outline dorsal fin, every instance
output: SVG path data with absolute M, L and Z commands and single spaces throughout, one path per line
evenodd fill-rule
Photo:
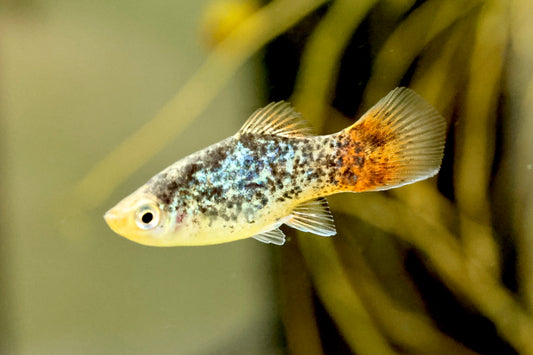
M 239 131 L 240 134 L 276 135 L 286 137 L 303 137 L 312 135 L 312 130 L 308 124 L 301 117 L 299 113 L 295 111 L 289 103 L 281 101 L 279 102 L 273 102 L 263 108 L 256 111 L 251 115 Z
M 319 198 L 313 200 L 307 201 L 299 205 L 291 212 L 290 219 L 284 223 L 291 227 L 302 231 L 316 234 L 322 236 L 331 236 L 336 234 L 336 231 L 333 218 L 330 211 L 326 198 Z
M 253 238 L 257 240 L 267 244 L 271 243 L 277 245 L 283 245 L 285 241 L 285 236 L 283 232 L 278 228 L 275 228 L 253 236 Z

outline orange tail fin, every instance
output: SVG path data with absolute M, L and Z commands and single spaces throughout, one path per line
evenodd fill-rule
M 336 187 L 343 191 L 355 191 L 384 190 L 408 184 L 434 176 L 439 171 L 443 155 L 445 140 L 446 123 L 443 117 L 426 101 L 412 90 L 405 88 L 396 88 L 383 98 L 353 125 L 342 131 L 338 135 L 338 142 L 339 150 L 336 157 L 339 168 L 336 178 Z

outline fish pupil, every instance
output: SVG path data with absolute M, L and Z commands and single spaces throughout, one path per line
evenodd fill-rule
M 153 220 L 153 216 L 152 212 L 147 212 L 145 213 L 144 213 L 141 219 L 143 223 L 147 224 L 151 222 Z

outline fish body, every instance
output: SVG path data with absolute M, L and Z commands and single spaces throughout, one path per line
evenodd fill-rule
M 120 235 L 142 244 L 160 246 L 217 244 L 251 237 L 267 243 L 283 244 L 285 239 L 279 227 L 283 223 L 300 230 L 329 237 L 336 233 L 331 213 L 324 197 L 335 193 L 383 190 L 408 184 L 434 175 L 438 172 L 442 158 L 446 125 L 444 120 L 426 101 L 409 89 L 397 88 L 379 102 L 353 125 L 338 133 L 324 136 L 314 136 L 295 111 L 286 102 L 273 103 L 255 112 L 237 134 L 193 154 L 175 163 L 156 175 L 145 184 L 106 213 L 105 218 L 110 227 Z

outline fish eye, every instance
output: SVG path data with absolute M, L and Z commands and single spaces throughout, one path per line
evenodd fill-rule
M 156 206 L 152 205 L 146 205 L 141 207 L 138 211 L 136 215 L 136 223 L 139 228 L 144 230 L 148 230 L 153 228 L 158 225 L 159 221 L 159 210 Z

